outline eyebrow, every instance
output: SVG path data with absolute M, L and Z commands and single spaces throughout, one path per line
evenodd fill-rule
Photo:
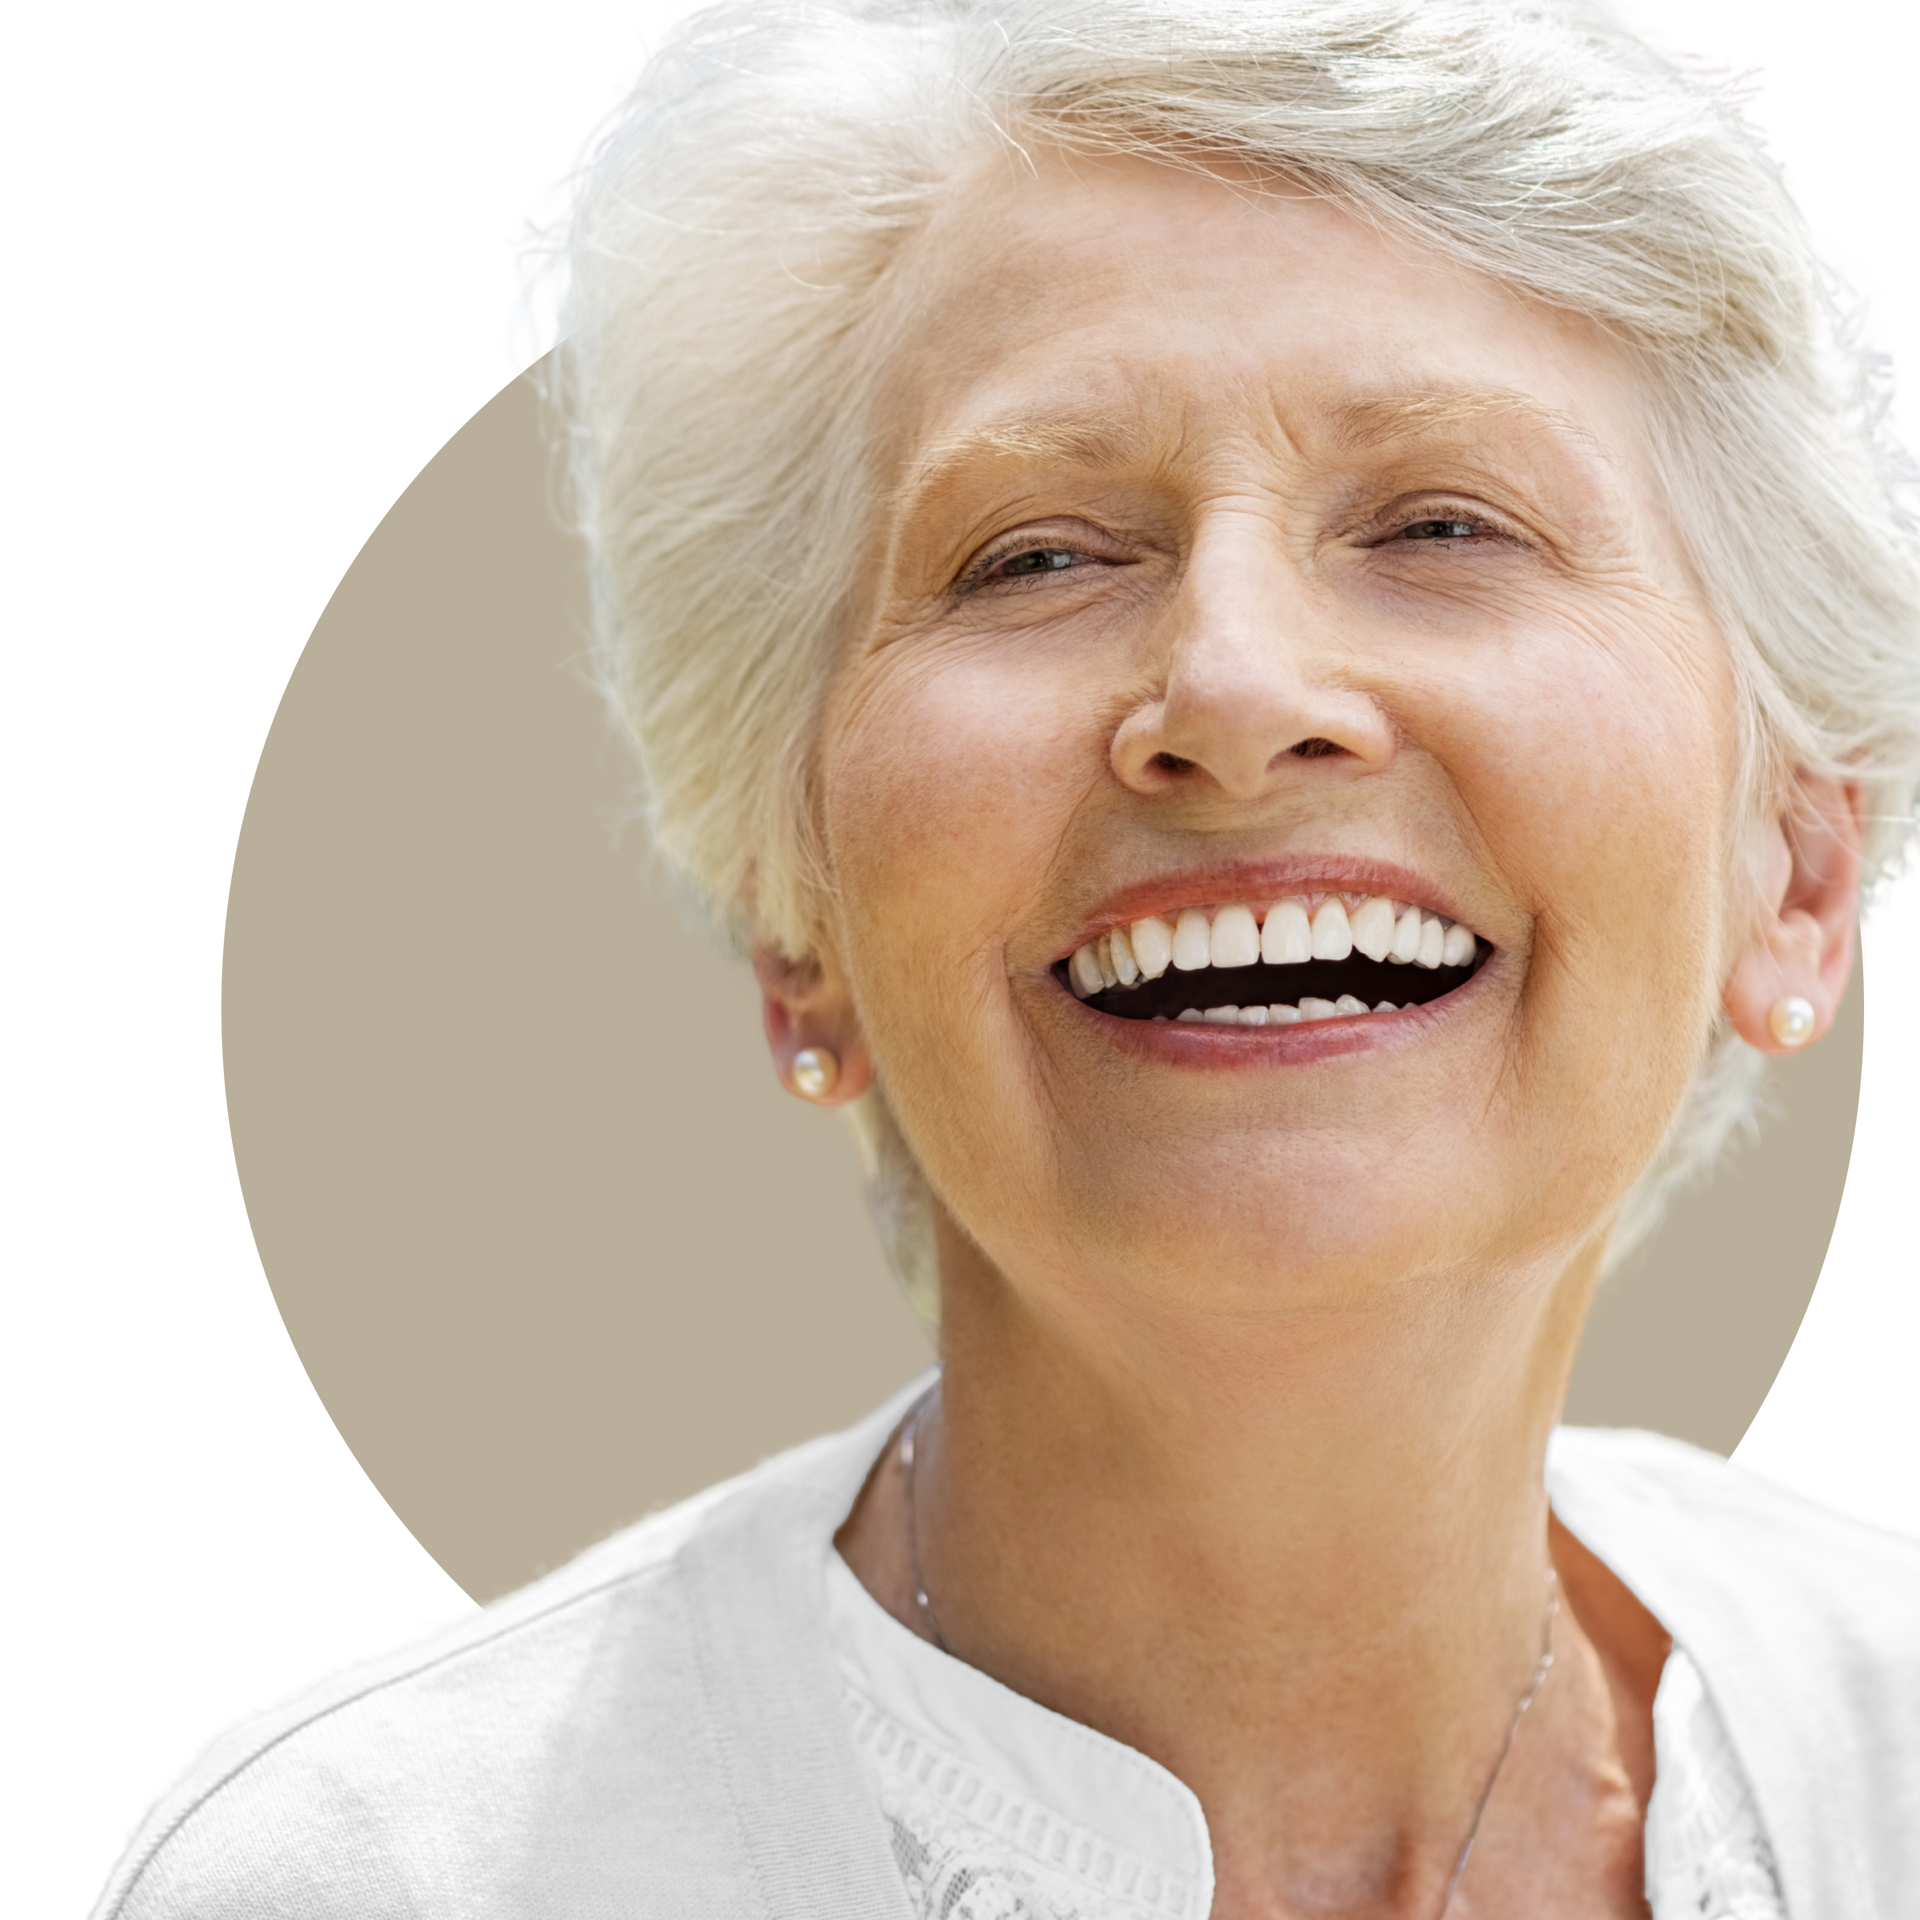
M 1333 442 L 1341 451 L 1356 451 L 1383 443 L 1502 416 L 1558 439 L 1572 439 L 1591 452 L 1602 451 L 1593 432 L 1570 416 L 1513 389 L 1467 387 L 1384 394 L 1356 399 L 1332 410 Z
M 983 461 L 1113 467 L 1139 465 L 1150 458 L 1147 434 L 1135 420 L 1116 421 L 1111 414 L 1066 414 L 1055 416 L 1011 416 L 941 437 L 914 458 L 886 497 L 890 512 L 914 506 L 958 475 Z M 1345 454 L 1501 417 L 1591 453 L 1604 452 L 1595 435 L 1577 420 L 1516 390 L 1479 387 L 1448 387 L 1365 395 L 1333 407 L 1328 415 L 1331 445 Z
M 1135 422 L 1116 423 L 1110 415 L 1071 415 L 1004 419 L 942 437 L 926 448 L 907 467 L 890 493 L 890 506 L 906 506 L 937 490 L 955 475 L 985 460 L 1004 460 L 1021 464 L 1055 463 L 1088 466 L 1133 465 L 1145 458 L 1146 436 Z

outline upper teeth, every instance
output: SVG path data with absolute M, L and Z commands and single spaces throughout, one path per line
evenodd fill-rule
M 1323 895 L 1295 895 L 1273 903 L 1261 914 L 1246 904 L 1181 910 L 1172 923 L 1151 915 L 1082 944 L 1071 956 L 1068 973 L 1074 992 L 1085 999 L 1114 986 L 1159 978 L 1170 966 L 1178 971 L 1247 967 L 1259 961 L 1275 965 L 1346 959 L 1356 950 L 1376 961 L 1413 964 L 1427 969 L 1468 964 L 1475 954 L 1475 937 L 1465 925 L 1382 896 L 1359 897 L 1330 892 Z

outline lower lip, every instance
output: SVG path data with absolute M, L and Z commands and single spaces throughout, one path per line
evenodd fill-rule
M 1247 1027 L 1191 1021 L 1122 1019 L 1093 1009 L 1063 988 L 1058 989 L 1078 1018 L 1124 1052 L 1170 1065 L 1213 1070 L 1255 1069 L 1272 1065 L 1301 1065 L 1407 1043 L 1426 1037 L 1471 998 L 1500 959 L 1498 951 L 1487 958 L 1461 986 L 1435 1000 L 1384 1013 L 1339 1016 L 1289 1024 Z

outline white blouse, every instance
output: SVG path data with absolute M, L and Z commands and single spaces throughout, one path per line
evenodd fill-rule
M 1201 1920 L 1214 1898 L 1207 1826 L 1187 1789 L 1136 1752 L 1050 1714 L 923 1643 L 874 1605 L 831 1546 L 882 1447 L 931 1380 L 923 1375 L 852 1429 L 808 1444 L 623 1532 L 431 1642 L 333 1680 L 222 1738 L 152 1812 L 102 1896 L 95 1920 L 350 1920 L 425 1912 L 481 1920 L 620 1915 L 665 1920 L 1108 1920 L 1152 1914 Z M 1646 1846 L 1660 1920 L 1916 1920 L 1920 1862 L 1920 1545 L 1825 1512 L 1717 1458 L 1653 1434 L 1561 1428 L 1549 1443 L 1545 1478 L 1555 1509 L 1687 1648 L 1670 1666 L 1656 1707 L 1659 1778 Z
M 880 1607 L 835 1552 L 827 1554 L 828 1620 L 855 1743 L 875 1787 L 914 1920 L 1205 1920 L 1214 1897 L 1210 1838 L 1199 1800 L 1173 1774 L 1137 1751 L 1027 1699 L 919 1638 Z M 1647 1892 L 1654 1920 L 1786 1920 L 1775 1863 L 1736 1754 L 1692 1661 L 1675 1646 L 1653 1704 L 1657 1774 L 1646 1827 Z

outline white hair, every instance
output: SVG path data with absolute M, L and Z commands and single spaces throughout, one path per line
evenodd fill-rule
M 1898 452 L 1885 432 L 1883 365 L 1858 348 L 1779 176 L 1726 83 L 1658 56 L 1600 10 L 1566 0 L 927 0 L 926 5 L 776 0 L 698 14 L 652 62 L 586 171 L 572 230 L 565 380 L 606 679 L 638 742 L 655 842 L 694 879 L 726 937 L 806 956 L 830 921 L 832 885 L 819 845 L 812 773 L 822 701 L 849 637 L 847 568 L 889 477 L 875 469 L 876 320 L 891 264 L 949 181 L 985 151 L 1029 144 L 1272 170 L 1541 300 L 1589 316 L 1629 349 L 1648 383 L 1671 508 L 1734 659 L 1741 733 L 1740 808 L 1782 805 L 1791 768 L 1838 772 L 1865 784 L 1867 877 L 1884 873 L 1905 838 L 1920 759 L 1920 569 Z M 1708 1039 L 1685 1101 L 1614 1230 L 1616 1253 L 1651 1227 L 1670 1188 L 1709 1161 L 1755 1105 L 1760 1060 L 1722 1021 Z M 880 1094 L 856 1110 L 882 1232 L 911 1295 L 932 1310 L 932 1254 L 925 1186 Z

